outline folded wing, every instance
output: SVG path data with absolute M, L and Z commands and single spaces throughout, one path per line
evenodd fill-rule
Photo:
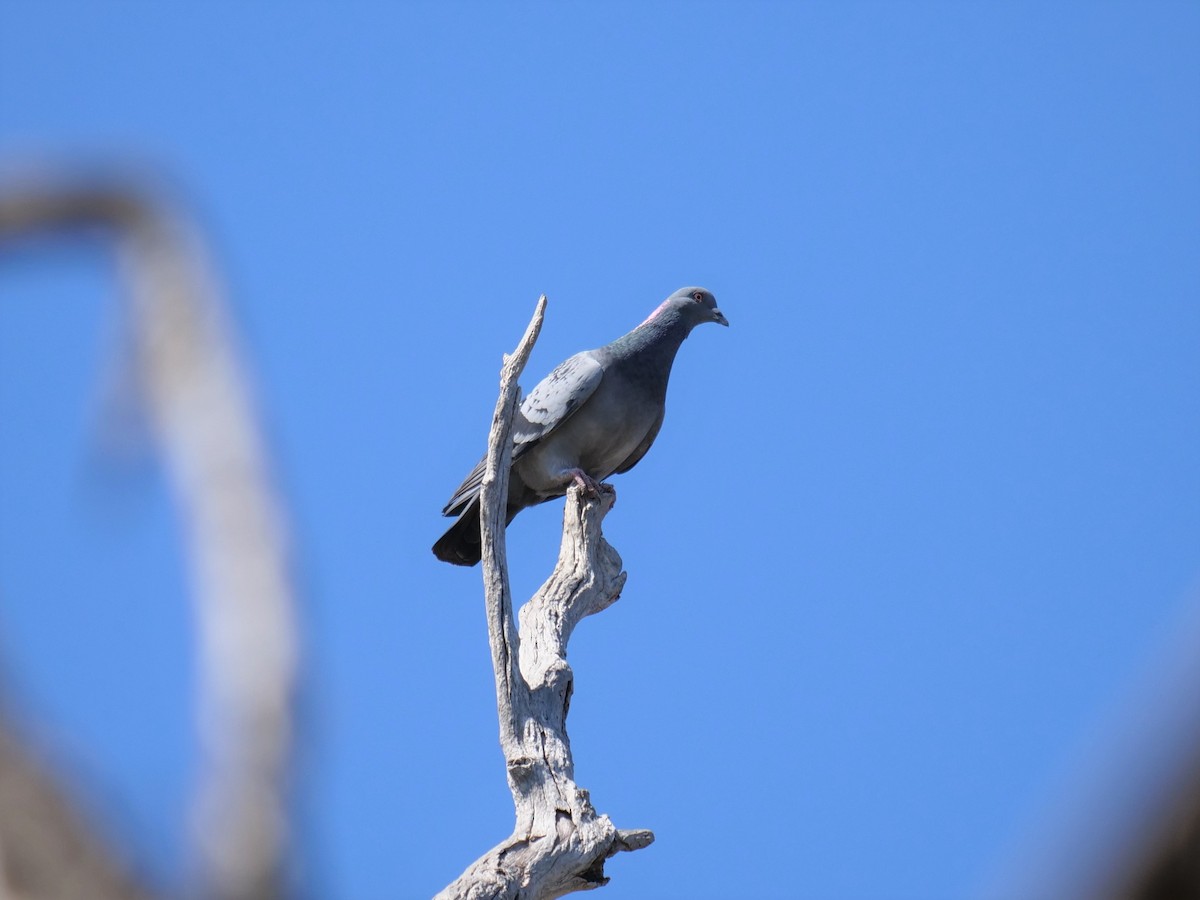
M 571 417 L 595 391 L 603 378 L 604 368 L 591 351 L 584 351 L 565 360 L 540 382 L 523 401 L 514 419 L 512 433 L 514 461 Z M 458 515 L 479 494 L 486 460 L 480 460 L 443 508 L 443 516 Z

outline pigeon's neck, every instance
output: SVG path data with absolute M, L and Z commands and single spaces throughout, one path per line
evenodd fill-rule
M 691 330 L 691 323 L 685 321 L 679 310 L 671 308 L 663 304 L 650 317 L 635 329 L 613 343 L 610 348 L 616 355 L 648 373 L 660 371 L 664 386 L 673 360 L 680 346 Z

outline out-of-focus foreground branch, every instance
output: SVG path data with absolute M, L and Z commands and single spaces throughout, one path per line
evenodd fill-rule
M 607 816 L 596 814 L 587 791 L 576 785 L 566 722 L 574 676 L 566 659 L 567 641 L 580 619 L 607 608 L 618 598 L 626 578 L 619 555 L 602 537 L 601 522 L 614 503 L 611 491 L 590 498 L 573 486 L 566 499 L 560 556 L 553 574 L 521 611 L 519 633 L 513 612 L 505 549 L 505 515 L 511 448 L 511 426 L 518 398 L 517 381 L 540 330 L 546 302 L 543 296 L 515 353 L 504 360 L 500 391 L 489 436 L 487 463 L 481 491 L 481 529 L 486 611 L 496 684 L 501 743 L 516 811 L 515 832 L 483 856 L 438 895 L 438 900 L 499 900 L 503 898 L 545 900 L 607 884 L 603 863 L 618 852 L 644 848 L 654 840 L 648 830 L 617 830 Z
M 4 723 L 0 721 L 0 897 L 4 900 L 49 900 L 53 898 L 94 898 L 98 900 L 149 900 L 150 895 L 132 879 L 106 845 L 73 808 L 56 783 Z
M 297 659 L 297 632 L 285 526 L 247 382 L 236 355 L 223 304 L 197 237 L 153 195 L 125 185 L 42 184 L 0 188 L 0 241 L 99 229 L 116 237 L 128 283 L 136 369 L 166 461 L 181 515 L 195 586 L 201 669 L 199 709 L 205 764 L 195 808 L 199 891 L 205 896 L 229 900 L 261 900 L 281 894 L 287 833 L 287 791 Z M 131 886 L 108 889 L 98 880 L 83 895 L 21 888 L 12 874 L 48 866 L 62 870 L 84 865 L 85 854 L 73 853 L 71 847 L 90 842 L 79 830 L 42 828 L 37 822 L 50 816 L 57 792 L 36 787 L 44 778 L 9 740 L 0 764 L 0 868 L 15 896 L 34 898 L 86 896 L 92 900 L 138 896 Z

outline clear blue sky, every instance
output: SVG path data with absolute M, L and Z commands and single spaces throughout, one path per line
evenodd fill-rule
M 699 329 L 680 352 L 659 443 L 619 489 L 607 530 L 631 574 L 621 602 L 581 626 L 570 647 L 577 685 L 569 722 L 580 782 L 619 826 L 653 828 L 655 846 L 611 861 L 605 897 L 960 898 L 980 889 L 1056 804 L 1128 690 L 1194 603 L 1200 568 L 1200 8 L 1191 3 L 447 4 L 62 4 L 6 3 L 0 33 L 0 158 L 123 161 L 169 179 L 213 236 L 296 522 L 308 650 L 300 846 L 311 896 L 363 900 L 428 896 L 511 829 L 512 811 L 499 753 L 478 573 L 437 564 L 428 548 L 445 525 L 437 511 L 482 450 L 501 354 L 516 342 L 541 291 L 552 301 L 526 386 L 565 356 L 622 334 L 683 283 L 712 288 L 733 327 Z M 175 881 L 184 867 L 184 811 L 195 759 L 187 582 L 173 513 L 157 463 L 111 465 L 97 451 L 100 386 L 116 348 L 117 281 L 101 247 L 17 253 L 0 270 L 0 644 L 6 693 L 151 873 Z M 559 502 L 521 515 L 508 539 L 516 591 L 527 596 L 552 565 L 561 510 Z

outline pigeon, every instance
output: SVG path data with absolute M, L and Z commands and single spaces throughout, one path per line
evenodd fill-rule
M 561 363 L 524 398 L 514 419 L 506 524 L 523 509 L 564 495 L 573 482 L 594 495 L 607 477 L 628 471 L 647 453 L 663 423 L 668 379 L 678 348 L 696 325 L 707 322 L 729 325 L 711 292 L 699 287 L 684 287 L 672 294 L 638 327 L 602 348 L 580 352 Z M 470 567 L 481 561 L 480 493 L 486 460 L 480 461 L 450 498 L 442 512 L 459 518 L 431 548 L 439 560 Z

